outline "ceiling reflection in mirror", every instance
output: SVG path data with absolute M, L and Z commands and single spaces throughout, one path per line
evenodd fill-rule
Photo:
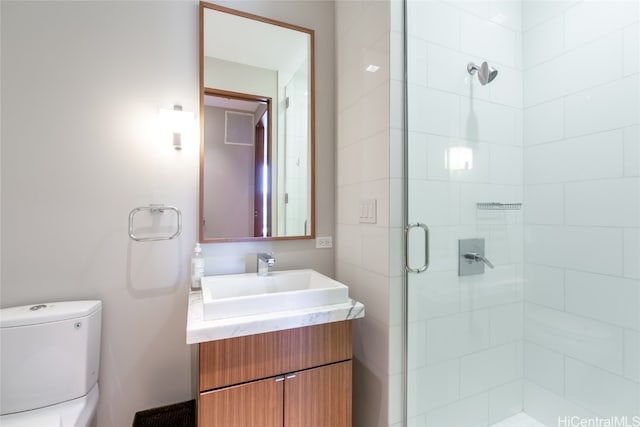
M 293 239 L 314 238 L 314 206 L 313 31 L 299 27 L 206 3 L 201 3 L 201 116 L 200 216 L 199 241 L 205 242 Z

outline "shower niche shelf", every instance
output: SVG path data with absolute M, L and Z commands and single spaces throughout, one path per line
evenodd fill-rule
M 478 202 L 476 205 L 478 210 L 520 210 L 522 206 L 522 203 L 512 203 L 490 202 Z

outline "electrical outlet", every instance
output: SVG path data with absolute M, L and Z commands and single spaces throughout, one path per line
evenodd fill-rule
M 323 237 L 316 237 L 316 248 L 331 248 L 333 247 L 332 242 L 332 236 L 325 236 Z

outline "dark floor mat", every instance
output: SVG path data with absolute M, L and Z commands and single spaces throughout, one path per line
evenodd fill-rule
M 133 427 L 196 427 L 196 405 L 195 400 L 188 401 L 137 412 L 134 417 L 133 423 Z

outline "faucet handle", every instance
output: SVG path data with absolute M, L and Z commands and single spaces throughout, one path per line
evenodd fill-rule
M 486 258 L 485 257 L 474 252 L 468 252 L 463 255 L 466 260 L 468 260 L 469 263 L 474 262 L 483 262 L 489 267 L 493 269 L 494 269 L 494 265 Z
M 273 252 L 268 253 L 266 252 L 262 252 L 257 254 L 257 255 L 258 260 L 261 260 L 266 263 L 270 266 L 274 265 L 276 260 L 274 255 Z

